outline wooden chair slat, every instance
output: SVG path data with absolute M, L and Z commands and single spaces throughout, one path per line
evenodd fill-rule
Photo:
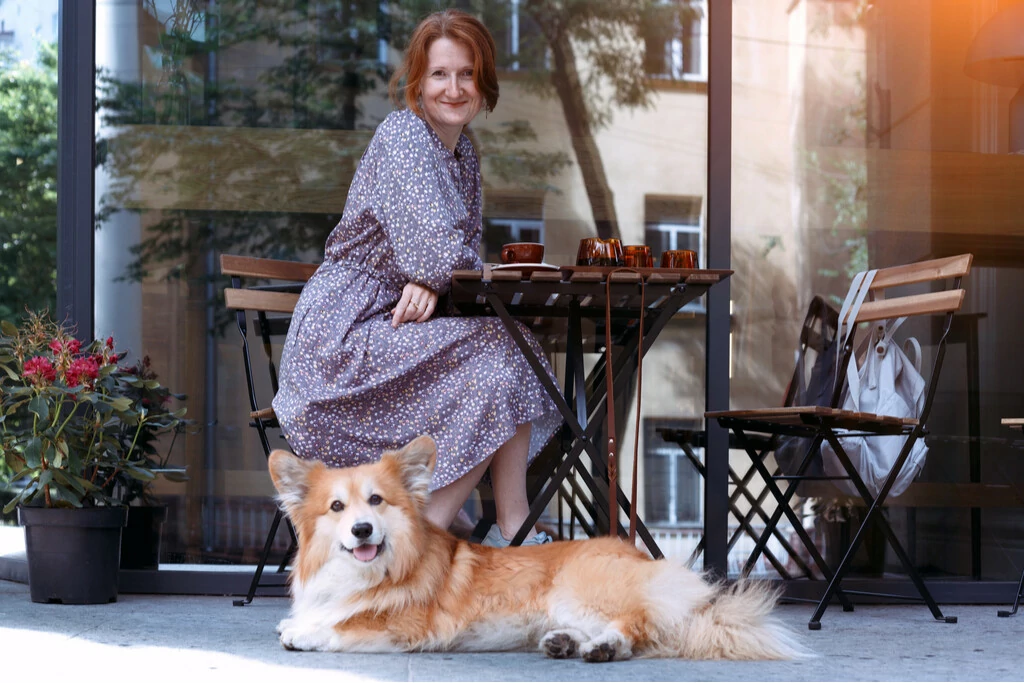
M 931 260 L 888 268 L 878 270 L 869 289 L 874 290 L 917 283 L 964 276 L 969 273 L 973 258 L 972 254 L 964 254 L 956 256 Z
M 1024 426 L 1024 418 L 1004 418 L 1001 420 L 1001 424 L 1009 426 Z
M 868 302 L 863 304 L 856 318 L 856 322 L 866 322 L 910 316 L 952 312 L 959 310 L 965 296 L 965 290 L 956 289 L 945 291 L 914 295 Z
M 478 270 L 454 270 L 452 276 L 453 280 L 472 281 L 477 281 L 481 280 L 483 276 L 483 272 Z
M 299 298 L 299 294 L 287 292 L 277 292 L 232 288 L 226 288 L 225 293 L 225 303 L 228 309 L 252 310 L 281 313 L 292 313 Z
M 969 508 L 1019 507 L 1024 506 L 1024 491 L 1012 485 L 978 483 L 914 482 L 900 495 L 886 500 L 885 507 L 936 507 Z M 827 481 L 806 481 L 801 484 L 801 494 L 810 497 L 823 497 L 836 499 L 838 503 L 865 507 L 864 501 L 860 497 L 847 495 Z
M 307 282 L 320 265 L 318 264 L 259 258 L 228 254 L 222 254 L 220 258 L 220 266 L 222 274 L 232 276 L 303 282 Z
M 272 419 L 276 419 L 276 413 L 272 407 L 265 408 L 255 411 L 250 411 L 250 419 L 262 419 L 267 420 Z
M 873 424 L 898 426 L 912 426 L 918 424 L 917 418 L 903 418 L 837 409 L 819 406 L 796 406 L 768 409 L 705 412 L 705 418 L 715 419 L 720 417 L 787 425 L 801 425 L 817 419 L 832 421 L 840 420 L 845 424 L 856 422 L 867 426 Z

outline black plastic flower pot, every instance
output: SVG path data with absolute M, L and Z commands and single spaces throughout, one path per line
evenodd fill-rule
M 19 521 L 25 528 L 26 548 L 31 601 L 42 603 L 85 604 L 101 604 L 116 601 L 121 533 L 126 520 L 127 509 L 123 507 L 111 507 L 68 509 L 21 507 L 19 511 Z
M 120 553 L 120 568 L 135 570 L 157 570 L 159 561 L 161 538 L 161 528 L 167 517 L 167 506 L 137 506 L 128 508 L 127 524 L 122 531 Z

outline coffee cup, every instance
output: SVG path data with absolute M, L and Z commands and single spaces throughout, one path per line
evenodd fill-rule
M 544 250 L 544 245 L 539 243 L 531 242 L 515 242 L 503 245 L 500 256 L 503 264 L 536 264 L 543 262 Z
M 661 268 L 688 269 L 699 269 L 697 252 L 692 250 L 668 250 L 662 253 Z

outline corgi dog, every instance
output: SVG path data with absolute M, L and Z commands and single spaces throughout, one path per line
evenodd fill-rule
M 291 613 L 277 626 L 282 645 L 293 650 L 364 652 L 540 650 L 552 658 L 581 657 L 590 663 L 642 657 L 749 660 L 794 658 L 804 653 L 792 633 L 770 614 L 777 595 L 753 583 L 711 584 L 677 561 L 654 560 L 620 538 L 607 537 L 526 547 L 493 548 L 467 543 L 434 526 L 423 517 L 436 455 L 434 440 L 421 435 L 399 451 L 385 452 L 377 463 L 349 468 L 331 468 L 277 449 L 269 457 L 269 470 L 282 506 L 293 523 L 300 543 L 291 578 Z

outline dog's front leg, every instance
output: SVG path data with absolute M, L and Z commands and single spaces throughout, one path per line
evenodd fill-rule
M 283 647 L 289 650 L 308 651 L 331 651 L 337 648 L 331 647 L 334 636 L 334 632 L 331 627 L 320 624 L 304 624 L 296 619 L 285 619 L 278 626 L 280 641 Z
M 343 623 L 332 626 L 319 625 L 313 626 L 303 626 L 295 620 L 284 620 L 291 622 L 287 624 L 282 622 L 280 641 L 285 648 L 291 650 L 375 653 L 402 652 L 408 649 L 395 641 L 387 631 L 350 627 Z

